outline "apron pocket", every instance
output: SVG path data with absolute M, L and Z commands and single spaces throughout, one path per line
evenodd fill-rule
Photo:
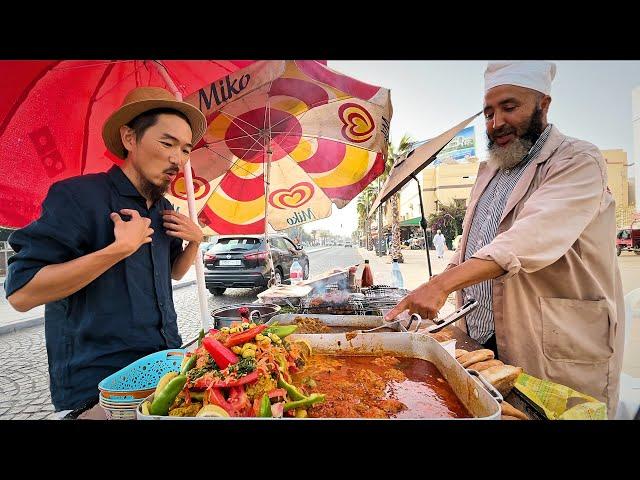
M 607 301 L 603 299 L 597 301 L 540 297 L 542 323 L 543 343 L 543 350 L 546 357 L 552 360 L 576 363 L 599 363 L 607 361 L 613 353 L 610 331 L 611 330 Z

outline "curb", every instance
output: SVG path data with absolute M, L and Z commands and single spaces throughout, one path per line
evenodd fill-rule
M 40 316 L 17 322 L 7 325 L 0 325 L 0 335 L 11 333 L 27 328 L 42 325 L 44 324 L 44 316 Z M 185 287 L 195 285 L 197 280 L 189 280 L 179 283 L 175 284 L 172 288 L 174 291 Z

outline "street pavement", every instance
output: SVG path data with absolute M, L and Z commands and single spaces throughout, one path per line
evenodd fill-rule
M 44 336 L 44 325 L 39 325 L 14 330 L 0 335 L 0 419 L 53 419 L 54 409 L 50 401 L 48 368 L 46 346 Z M 174 290 L 174 303 L 178 317 L 179 331 L 184 341 L 194 338 L 201 329 L 196 285 L 190 285 Z M 333 247 L 319 250 L 309 249 L 308 253 L 310 260 L 310 275 L 316 275 L 332 268 L 349 266 L 363 261 L 356 248 Z M 261 289 L 228 289 L 223 296 L 215 297 L 207 292 L 209 311 L 228 304 L 251 302 L 255 301 Z M 6 302 L 3 296 L 0 302 Z

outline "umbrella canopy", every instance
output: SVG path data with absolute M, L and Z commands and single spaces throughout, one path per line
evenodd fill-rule
M 430 140 L 416 143 L 414 148 L 396 162 L 380 192 L 376 198 L 369 213 L 370 217 L 377 208 L 410 181 L 419 172 L 433 162 L 440 151 L 463 129 L 482 112 L 479 112 L 461 122 L 455 126 Z
M 204 144 L 191 153 L 191 162 L 197 211 L 201 224 L 209 234 L 264 233 L 266 220 L 276 231 L 330 216 L 332 203 L 342 208 L 384 171 L 389 128 L 392 112 L 389 90 L 361 82 L 336 72 L 317 61 L 260 61 L 198 91 L 184 99 L 200 108 L 207 116 L 209 127 L 203 139 Z M 186 207 L 185 179 L 180 174 L 170 186 L 171 202 Z
M 252 61 L 168 61 L 119 60 L 63 61 L 0 61 L 0 170 L 5 172 L 0 181 L 0 225 L 20 228 L 39 217 L 41 204 L 51 184 L 72 176 L 105 171 L 112 165 L 121 161 L 106 151 L 101 134 L 102 126 L 107 117 L 120 106 L 127 92 L 138 86 L 159 86 L 169 89 L 167 77 L 184 96 L 213 81 L 248 65 Z

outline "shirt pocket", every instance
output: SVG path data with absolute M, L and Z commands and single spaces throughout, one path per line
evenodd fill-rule
M 612 329 L 606 300 L 586 300 L 540 297 L 542 323 L 543 349 L 545 356 L 552 360 L 557 361 L 586 364 L 593 364 L 605 362 L 613 355 L 613 342 L 611 336 Z

